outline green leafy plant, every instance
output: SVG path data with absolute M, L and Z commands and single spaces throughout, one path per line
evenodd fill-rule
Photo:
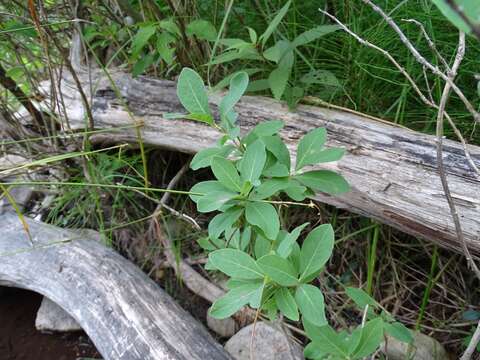
M 475 33 L 480 40 L 480 7 L 477 0 L 433 0 L 433 2 L 440 10 L 457 28 L 466 33 Z
M 220 44 L 225 47 L 225 51 L 212 59 L 211 64 L 218 64 L 229 63 L 236 60 L 254 61 L 256 65 L 252 68 L 244 69 L 251 75 L 266 70 L 267 74 L 266 78 L 253 81 L 249 87 L 249 91 L 256 91 L 269 89 L 277 100 L 284 98 L 290 106 L 294 107 L 309 86 L 319 84 L 332 88 L 340 88 L 340 83 L 333 73 L 326 70 L 318 70 L 310 66 L 310 71 L 299 78 L 299 81 L 294 81 L 291 76 L 297 57 L 297 49 L 339 29 L 338 25 L 321 25 L 304 32 L 291 40 L 282 37 L 271 46 L 267 46 L 269 40 L 275 32 L 290 7 L 291 1 L 288 1 L 277 13 L 269 24 L 266 30 L 259 37 L 254 29 L 248 27 L 249 41 L 238 38 L 225 38 L 220 40 Z M 224 81 L 216 87 L 226 86 L 230 78 L 238 73 L 234 73 Z
M 190 196 L 201 213 L 217 211 L 217 215 L 209 222 L 207 238 L 199 239 L 198 244 L 209 253 L 206 269 L 219 271 L 228 276 L 228 293 L 211 306 L 210 315 L 217 318 L 227 318 L 247 305 L 274 319 L 280 314 L 293 321 L 302 320 L 307 333 L 312 342 L 306 349 L 306 356 L 316 359 L 331 355 L 343 359 L 355 359 L 363 357 L 376 350 L 383 338 L 384 332 L 395 334 L 398 339 L 409 340 L 410 332 L 384 311 L 378 316 L 374 311 L 380 306 L 362 290 L 352 289 L 347 292 L 358 305 L 365 309 L 367 322 L 361 325 L 350 334 L 345 331 L 337 333 L 328 325 L 322 290 L 312 284 L 322 271 L 332 253 L 334 245 L 334 230 L 330 224 L 323 224 L 311 229 L 300 246 L 298 239 L 309 224 L 305 223 L 290 231 L 283 229 L 279 213 L 281 204 L 312 206 L 301 202 L 318 191 L 330 194 L 346 193 L 350 187 L 341 175 L 329 170 L 309 170 L 309 165 L 340 160 L 345 151 L 337 148 L 324 148 L 327 137 L 325 128 L 314 129 L 301 138 L 298 144 L 295 166 L 292 166 L 289 150 L 278 134 L 284 125 L 282 121 L 274 120 L 260 123 L 246 134 L 241 134 L 234 107 L 247 89 L 249 80 L 246 72 L 240 72 L 231 78 L 229 91 L 219 104 L 220 122 L 216 123 L 209 107 L 208 96 L 200 75 L 185 67 L 180 74 L 177 87 L 178 97 L 188 114 L 169 114 L 174 118 L 182 117 L 203 122 L 219 130 L 222 135 L 216 146 L 197 152 L 191 163 L 192 169 L 211 168 L 215 179 L 198 183 L 192 187 Z M 286 196 L 294 201 L 281 200 Z
M 193 42 L 197 40 L 214 41 L 217 36 L 217 32 L 213 24 L 206 20 L 194 20 L 187 24 L 183 32 L 174 17 L 156 21 L 145 21 L 130 25 L 121 26 L 117 23 L 111 23 L 101 26 L 97 26 L 103 22 L 98 20 L 95 25 L 85 27 L 84 38 L 88 43 L 91 50 L 107 48 L 112 42 L 118 46 L 117 52 L 122 54 L 127 62 L 132 64 L 132 75 L 137 76 L 152 68 L 156 68 L 161 65 L 169 67 L 175 65 L 175 60 L 178 49 L 182 52 Z

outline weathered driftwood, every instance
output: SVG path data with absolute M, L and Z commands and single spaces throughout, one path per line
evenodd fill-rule
M 0 285 L 12 286 L 32 290 L 42 294 L 58 304 L 78 322 L 89 336 L 105 359 L 112 360 L 220 359 L 225 360 L 231 358 L 224 350 L 192 316 L 182 309 L 161 289 L 139 269 L 114 251 L 93 240 L 91 235 L 69 231 L 31 220 L 28 221 L 34 244 L 33 249 L 20 221 L 14 214 L 8 213 L 0 216 L 0 227 L 2 231 L 0 238 Z
M 434 137 L 409 130 L 347 112 L 309 106 L 299 106 L 295 112 L 290 112 L 285 105 L 268 98 L 245 96 L 237 107 L 242 130 L 247 130 L 259 122 L 270 119 L 282 119 L 287 124 L 281 134 L 293 152 L 299 138 L 312 128 L 327 127 L 329 138 L 327 146 L 338 146 L 346 148 L 347 154 L 341 161 L 328 167 L 341 173 L 352 184 L 352 191 L 340 196 L 316 195 L 317 200 L 376 219 L 418 237 L 429 239 L 443 246 L 460 251 L 453 224 L 437 171 Z M 192 153 L 212 145 L 220 137 L 216 130 L 192 121 L 163 119 L 163 115 L 168 112 L 182 112 L 176 93 L 174 82 L 150 79 L 145 77 L 133 79 L 125 73 L 117 72 L 112 77 L 123 98 L 118 98 L 109 80 L 100 74 L 92 76 L 93 84 L 88 83 L 89 76 L 81 76 L 86 89 L 92 88 L 92 108 L 96 129 L 108 129 L 142 123 L 141 131 L 143 140 L 146 144 Z M 460 144 L 453 141 L 444 141 L 444 160 L 450 186 L 461 219 L 465 239 L 473 252 L 480 255 L 480 242 L 478 238 L 480 229 L 480 180 L 470 168 Z M 63 94 L 70 124 L 74 129 L 84 128 L 85 114 L 82 104 L 74 85 L 66 79 L 63 83 Z M 135 128 L 123 129 L 96 136 L 98 140 L 136 142 Z M 476 164 L 480 167 L 480 148 L 470 145 L 469 149 Z M 215 95 L 213 101 L 218 104 L 219 96 Z M 125 104 L 130 108 L 130 115 L 125 109 Z

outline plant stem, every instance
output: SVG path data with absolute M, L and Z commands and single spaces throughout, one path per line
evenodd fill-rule
M 375 223 L 375 227 L 373 228 L 372 243 L 371 241 L 368 257 L 367 283 L 367 285 L 366 292 L 370 295 L 372 295 L 373 275 L 374 275 L 376 258 L 376 254 L 377 246 L 379 235 L 379 225 Z

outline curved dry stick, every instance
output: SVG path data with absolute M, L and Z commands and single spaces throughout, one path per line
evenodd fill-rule
M 113 250 L 96 241 L 93 234 L 81 234 L 32 220 L 27 220 L 32 234 L 35 247 L 31 247 L 22 229 L 22 225 L 15 213 L 0 216 L 0 226 L 2 233 L 0 240 L 0 284 L 28 289 L 42 294 L 56 303 L 74 318 L 89 336 L 105 360 L 203 360 L 207 359 L 224 360 L 232 359 L 223 349 L 193 317 L 184 310 L 166 293 L 137 267 Z

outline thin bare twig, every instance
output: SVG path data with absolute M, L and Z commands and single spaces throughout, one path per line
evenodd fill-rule
M 436 133 L 437 137 L 437 160 L 439 173 L 443 188 L 450 210 L 455 227 L 457 237 L 463 249 L 464 254 L 470 266 L 479 280 L 480 280 L 480 271 L 477 266 L 471 255 L 466 242 L 464 238 L 459 216 L 450 191 L 448 182 L 443 163 L 443 123 L 445 107 L 451 90 L 451 82 L 447 82 L 444 87 L 443 93 L 440 101 L 437 119 Z M 449 74 L 449 79 L 454 80 L 465 53 L 465 33 L 460 32 L 457 52 L 454 63 Z
M 162 208 L 166 209 L 174 215 L 183 219 L 184 219 L 192 224 L 192 226 L 198 230 L 201 230 L 201 228 L 197 222 L 191 217 L 178 211 L 171 207 L 167 205 L 168 200 L 170 199 L 171 193 L 167 191 L 157 203 L 157 206 L 152 215 L 154 219 L 161 214 Z M 172 178 L 167 187 L 166 190 L 172 190 L 176 186 L 179 181 L 189 168 L 190 161 L 187 161 L 182 167 L 173 178 Z M 153 220 L 150 224 L 149 232 L 153 232 L 154 228 Z
M 370 6 L 374 11 L 378 13 L 397 34 L 402 42 L 412 54 L 417 61 L 418 62 L 429 69 L 435 74 L 440 77 L 449 84 L 451 88 L 462 101 L 467 109 L 471 114 L 476 122 L 480 122 L 480 115 L 458 87 L 449 76 L 444 73 L 436 66 L 427 61 L 419 52 L 391 17 L 384 12 L 382 8 L 375 4 L 370 0 L 361 0 L 366 4 Z
M 434 42 L 433 42 L 428 34 L 425 29 L 424 25 L 415 19 L 402 19 L 402 21 L 412 23 L 419 27 L 428 45 L 434 54 L 442 63 L 447 71 L 451 70 L 449 65 L 446 61 L 444 57 L 440 54 Z
M 480 320 L 477 325 L 477 327 L 471 339 L 467 348 L 460 359 L 461 360 L 467 360 L 471 359 L 472 356 L 475 351 L 477 346 L 480 341 Z
M 395 58 L 387 51 L 368 41 L 362 38 L 357 34 L 351 30 L 337 18 L 329 13 L 321 9 L 318 10 L 335 22 L 346 32 L 354 38 L 361 44 L 367 47 L 369 47 L 383 54 L 405 77 L 423 102 L 428 106 L 437 110 L 439 110 L 439 106 L 430 99 L 427 98 L 413 79 L 403 66 L 399 64 Z M 448 113 L 444 111 L 444 114 L 459 140 L 462 144 L 467 161 L 477 177 L 480 176 L 480 171 L 473 160 L 470 154 L 465 140 L 461 133 L 455 125 Z M 431 97 L 430 91 L 429 96 Z

